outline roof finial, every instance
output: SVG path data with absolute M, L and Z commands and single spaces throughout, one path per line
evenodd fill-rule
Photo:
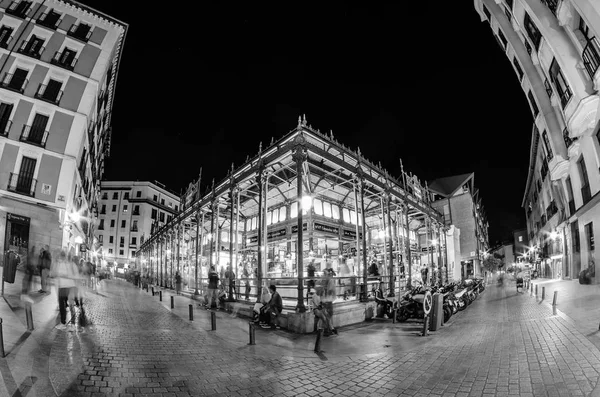
M 234 164 L 232 161 L 231 168 L 231 172 L 233 175 L 234 169 Z
M 260 141 L 259 144 L 259 154 L 262 153 L 262 141 Z
M 302 123 L 303 126 L 307 126 L 307 122 L 306 119 L 305 114 L 303 114 L 303 118 Z
M 271 140 L 270 145 L 273 145 L 274 143 L 274 137 L 272 137 Z
M 330 130 L 330 137 L 333 141 L 334 137 L 332 130 Z
M 296 127 L 300 128 L 302 125 L 302 119 L 300 115 L 299 114 L 298 121 L 298 126 Z
M 361 155 L 360 146 L 359 148 L 358 146 L 357 152 L 360 157 Z

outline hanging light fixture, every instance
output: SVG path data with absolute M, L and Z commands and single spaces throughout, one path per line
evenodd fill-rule
M 307 211 L 311 208 L 312 204 L 312 198 L 310 195 L 306 195 L 302 197 L 302 201 L 301 203 L 303 211 Z

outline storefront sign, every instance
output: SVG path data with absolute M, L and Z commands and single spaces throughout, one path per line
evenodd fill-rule
M 10 213 L 8 213 L 7 216 L 7 220 L 25 225 L 29 225 L 30 223 L 30 218 L 23 216 Z
M 258 236 L 252 236 L 254 237 L 250 237 L 248 240 L 248 243 L 257 243 L 258 239 Z
M 339 233 L 339 228 L 331 226 L 318 223 L 315 222 L 314 225 L 314 230 L 316 231 L 320 231 L 334 234 L 338 235 Z
M 299 226 L 296 225 L 292 226 L 291 231 L 293 233 L 297 233 L 298 231 L 298 227 Z M 302 230 L 305 231 L 307 230 L 307 223 L 303 223 L 303 225 Z
M 277 230 L 268 232 L 267 235 L 267 239 L 277 238 L 278 237 L 285 236 L 286 234 L 286 230 L 285 228 Z
M 421 252 L 436 252 L 436 246 L 430 246 L 428 247 L 421 247 Z
M 356 237 L 356 231 L 349 230 L 345 230 L 344 228 L 343 232 L 343 236 L 345 237 L 349 237 L 355 239 Z M 360 237 L 358 238 L 362 239 L 363 236 L 361 231 L 359 235 Z

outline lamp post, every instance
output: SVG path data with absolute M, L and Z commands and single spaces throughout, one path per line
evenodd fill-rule
M 297 299 L 296 312 L 300 313 L 304 313 L 306 309 L 303 298 L 304 283 L 303 268 L 303 204 L 305 204 L 303 197 L 302 179 L 303 173 L 303 165 L 307 158 L 306 140 L 301 130 L 294 140 L 292 149 L 293 153 L 292 157 L 296 164 L 297 180 L 297 203 L 298 207 L 297 216 L 297 225 L 298 229 L 297 236 L 297 253 L 296 257 L 297 261 L 297 274 L 298 278 L 297 293 Z

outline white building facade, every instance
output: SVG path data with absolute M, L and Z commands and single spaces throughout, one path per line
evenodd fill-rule
M 126 24 L 75 1 L 46 0 L 42 1 L 4 1 L 0 2 L 0 248 L 4 254 L 9 251 L 17 252 L 23 261 L 47 244 L 52 251 L 63 249 L 72 255 L 87 255 L 86 246 L 92 245 L 99 182 L 104 170 L 104 160 L 110 151 L 111 129 L 111 115 L 122 49 L 127 30 Z
M 120 181 L 101 181 L 98 222 L 95 236 L 97 243 L 96 252 L 104 261 L 100 263 L 104 266 L 110 265 L 123 268 L 134 262 L 136 251 L 151 234 L 153 230 L 167 223 L 181 210 L 180 197 L 158 182 Z
M 474 5 L 482 20 L 488 22 L 501 48 L 505 52 L 529 102 L 534 120 L 532 131 L 529 172 L 522 205 L 526 212 L 528 234 L 532 261 L 543 277 L 558 278 L 576 278 L 581 271 L 589 269 L 593 275 L 598 263 L 593 236 L 600 234 L 600 138 L 598 127 L 600 98 L 598 92 L 600 81 L 600 46 L 597 38 L 600 33 L 600 1 L 590 0 L 475 0 Z M 593 282 L 598 283 L 600 278 L 593 278 Z

